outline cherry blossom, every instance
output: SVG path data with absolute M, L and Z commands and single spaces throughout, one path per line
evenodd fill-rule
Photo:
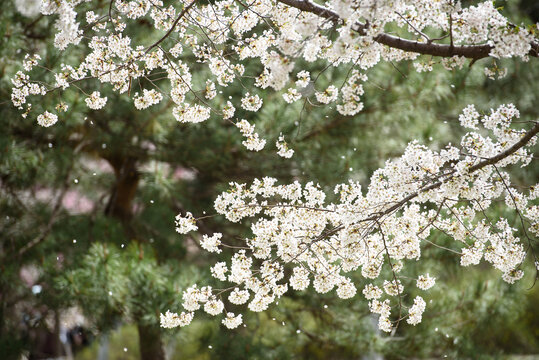
M 12 101 L 24 117 L 35 115 L 30 104 L 43 96 L 56 96 L 58 89 L 77 91 L 82 88 L 71 86 L 74 82 L 109 87 L 113 91 L 133 97 L 135 108 L 142 111 L 168 97 L 176 104 L 171 113 L 180 123 L 201 123 L 214 116 L 233 121 L 234 109 L 240 107 L 250 112 L 258 111 L 264 106 L 258 90 L 279 92 L 288 104 L 302 99 L 320 104 L 337 103 L 336 110 L 344 116 L 353 116 L 363 109 L 363 83 L 367 78 L 367 71 L 381 61 L 412 61 L 417 71 L 430 71 L 439 63 L 450 71 L 483 58 L 520 58 L 525 61 L 538 56 L 539 44 L 536 26 L 528 27 L 513 24 L 488 0 L 464 8 L 459 1 L 387 0 L 357 4 L 347 0 L 329 0 L 321 3 L 308 0 L 258 0 L 245 3 L 221 0 L 206 4 L 188 0 L 165 6 L 161 0 L 145 0 L 133 1 L 113 0 L 105 8 L 84 0 L 42 1 L 40 13 L 54 18 L 56 31 L 54 45 L 62 51 L 72 47 L 86 47 L 86 54 L 78 64 L 61 64 L 59 69 L 45 69 L 54 74 L 55 82 L 48 84 L 35 81 L 32 69 L 43 64 L 39 54 L 28 54 L 23 62 L 24 72 L 18 73 L 13 80 Z M 344 84 L 329 84 L 322 87 L 310 68 L 299 67 L 301 60 L 311 63 L 320 62 L 349 74 Z M 152 43 L 136 43 L 126 32 L 127 25 L 145 18 L 162 36 Z M 219 88 L 242 86 L 242 97 L 227 102 L 224 108 L 217 95 Z M 106 105 L 107 99 L 96 90 L 87 95 L 86 102 L 91 109 L 98 110 Z M 38 4 L 32 0 L 16 0 L 16 8 L 26 16 L 34 16 Z M 254 134 L 242 142 L 249 150 L 260 151 L 265 141 Z M 494 67 L 484 70 L 487 77 L 502 77 L 505 70 Z M 203 67 L 211 73 L 211 78 L 198 81 L 196 67 Z M 246 70 L 242 61 L 249 58 L 260 65 L 261 70 Z M 144 79 L 154 88 L 130 90 Z M 391 34 L 383 32 L 390 26 L 398 30 Z M 153 75 L 157 73 L 166 74 L 156 81 Z M 335 37 L 329 37 L 326 31 L 334 29 Z M 196 61 L 187 63 L 188 57 L 194 57 Z
M 408 305 L 405 296 L 413 287 L 425 292 L 435 285 L 435 278 L 429 274 L 417 274 L 414 278 L 399 275 L 407 270 L 407 264 L 421 259 L 424 245 L 436 245 L 428 238 L 432 232 L 440 231 L 454 240 L 450 248 L 440 247 L 453 253 L 462 266 L 476 265 L 483 261 L 500 271 L 502 280 L 512 284 L 524 275 L 521 266 L 527 255 L 536 258 L 531 242 L 524 246 L 526 239 L 518 239 L 516 229 L 511 227 L 506 218 L 490 219 L 485 212 L 495 200 L 500 198 L 529 224 L 529 231 L 537 234 L 539 218 L 537 206 L 529 207 L 527 202 L 539 196 L 535 187 L 527 194 L 512 186 L 511 178 L 504 168 L 514 164 L 528 167 L 533 156 L 529 149 L 537 141 L 538 125 L 529 130 L 514 130 L 512 121 L 521 115 L 513 104 L 506 104 L 482 115 L 472 106 L 465 107 L 459 119 L 464 126 L 483 131 L 465 133 L 459 147 L 449 145 L 437 152 L 412 140 L 401 157 L 387 161 L 384 167 L 374 172 L 367 190 L 352 181 L 335 186 L 336 202 L 326 202 L 326 194 L 313 181 L 301 186 L 298 182 L 280 185 L 272 178 L 255 179 L 250 185 L 231 183 L 231 188 L 215 200 L 215 211 L 233 223 L 250 218 L 252 237 L 245 238 L 245 248 L 234 253 L 229 262 L 218 262 L 212 269 L 213 276 L 231 283 L 229 299 L 234 304 L 247 303 L 247 309 L 256 312 L 264 311 L 290 288 L 294 291 L 302 291 L 312 286 L 317 293 L 335 292 L 340 299 L 350 299 L 357 295 L 357 284 L 350 278 L 353 272 L 361 274 L 368 283 L 361 292 L 373 313 L 380 315 L 379 326 L 382 331 L 391 332 L 405 316 L 407 324 L 416 325 L 421 322 L 427 304 L 419 295 Z M 217 245 L 204 235 L 201 245 L 214 252 Z M 207 306 L 214 316 L 222 306 L 214 301 Z M 185 310 L 194 311 L 193 301 L 188 301 Z M 210 294 L 195 301 L 208 302 Z M 184 292 L 184 298 L 189 296 L 195 287 Z M 291 269 L 290 275 L 285 276 L 285 266 Z M 226 243 L 227 239 L 219 237 L 219 244 Z

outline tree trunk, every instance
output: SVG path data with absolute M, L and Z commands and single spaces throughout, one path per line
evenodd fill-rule
M 116 157 L 107 159 L 112 166 L 114 170 L 116 178 L 116 182 L 113 189 L 106 208 L 105 212 L 107 215 L 115 217 L 121 220 L 125 223 L 132 217 L 133 205 L 133 200 L 136 194 L 140 175 L 136 167 L 136 159 L 132 158 L 118 158 Z
M 97 359 L 98 360 L 108 360 L 109 358 L 109 334 L 105 334 L 100 337 L 98 350 Z
M 160 328 L 156 326 L 138 324 L 139 344 L 140 352 L 140 356 L 141 360 L 165 360 L 165 356 L 161 339 L 160 332 Z
M 107 159 L 114 169 L 116 178 L 116 182 L 113 188 L 105 211 L 106 215 L 119 219 L 122 222 L 124 231 L 129 240 L 136 237 L 130 223 L 133 213 L 133 201 L 135 197 L 140 177 L 136 164 L 136 159 L 131 157 L 115 157 Z M 161 338 L 160 328 L 157 326 L 144 324 L 139 321 L 137 323 L 139 338 L 139 348 L 141 360 L 165 360 L 165 355 Z

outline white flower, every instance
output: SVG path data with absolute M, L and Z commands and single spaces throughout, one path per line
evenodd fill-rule
M 235 315 L 235 314 L 230 312 L 226 314 L 226 318 L 223 319 L 222 322 L 228 329 L 233 329 L 238 327 L 242 322 L 242 315 L 240 314 L 236 316 Z
M 246 138 L 242 143 L 248 150 L 259 151 L 263 149 L 266 143 L 265 139 L 260 139 L 258 134 L 254 132 L 255 125 L 251 125 L 247 120 L 243 119 L 235 124 Z
M 194 316 L 192 312 L 187 313 L 183 312 L 179 315 L 176 313 L 172 313 L 167 310 L 166 314 L 160 314 L 160 326 L 164 328 L 174 328 L 180 326 L 182 327 L 190 324 Z
M 390 161 L 372 175 L 371 182 L 366 190 L 356 181 L 336 185 L 334 191 L 338 198 L 334 202 L 326 203 L 326 194 L 312 181 L 303 186 L 298 182 L 282 185 L 272 178 L 255 179 L 252 184 L 231 183 L 229 191 L 222 193 L 215 202 L 215 209 L 233 223 L 248 219 L 251 223 L 252 238 L 246 239 L 246 245 L 253 251 L 250 257 L 243 248 L 233 255 L 227 280 L 244 287 L 235 289 L 228 298 L 232 303 L 241 304 L 249 301 L 248 308 L 254 312 L 263 311 L 290 288 L 302 291 L 309 286 L 312 276 L 314 290 L 325 294 L 337 286 L 337 295 L 342 298 L 352 298 L 357 293 L 356 287 L 343 273 L 360 269 L 363 276 L 374 279 L 382 277 L 381 269 L 392 265 L 390 278 L 380 280 L 386 293 L 392 296 L 402 296 L 401 301 L 406 300 L 403 283 L 394 277 L 406 264 L 406 259 L 421 259 L 421 240 L 435 228 L 453 237 L 462 251 L 461 264 L 465 266 L 477 263 L 483 258 L 503 273 L 503 279 L 512 283 L 522 277 L 523 272 L 518 269 L 525 256 L 525 249 L 506 219 L 502 218 L 493 225 L 485 220 L 476 220 L 478 214 L 488 208 L 493 199 L 505 198 L 507 206 L 522 209 L 532 222 L 539 220 L 539 208 L 530 208 L 529 203 L 538 197 L 539 191 L 531 190 L 529 196 L 516 188 L 505 189 L 501 179 L 510 184 L 510 175 L 485 165 L 478 174 L 469 169 L 483 159 L 491 159 L 521 140 L 526 132 L 510 129 L 511 120 L 520 116 L 512 104 L 501 106 L 486 116 L 475 116 L 472 108 L 463 116 L 476 117 L 477 126 L 482 125 L 495 134 L 491 139 L 476 133 L 466 133 L 458 148 L 451 145 L 440 151 L 434 151 L 414 141 L 410 143 L 401 157 Z M 372 283 L 363 288 L 363 294 L 369 302 L 371 312 L 380 314 L 379 325 L 383 331 L 392 331 L 390 299 L 380 300 L 384 292 Z M 390 209 L 405 196 L 415 195 L 414 201 L 403 204 L 398 211 L 386 214 L 381 229 L 375 229 L 364 221 Z M 420 322 L 424 308 L 424 300 L 418 297 L 410 308 L 407 321 L 414 325 Z M 506 156 L 501 163 L 500 168 L 519 163 L 528 164 L 530 160 L 525 152 L 514 156 Z M 417 179 L 432 179 L 434 175 L 445 178 L 433 191 L 421 191 L 425 184 Z M 435 279 L 428 274 L 418 276 L 416 284 L 419 289 L 427 290 L 435 284 Z M 236 125 L 245 136 L 254 134 L 254 125 L 242 119 Z M 450 212 L 435 210 L 444 206 L 444 199 L 463 200 L 461 205 L 452 207 Z M 294 266 L 288 282 L 279 283 L 285 276 L 284 265 L 288 263 Z M 216 266 L 211 271 L 218 277 L 225 278 L 224 267 Z M 198 300 L 189 304 L 190 310 L 199 304 Z M 467 245 L 470 238 L 476 239 L 473 245 Z M 473 228 L 462 225 L 473 221 Z M 328 226 L 335 229 L 328 235 Z M 530 150 L 528 145 L 520 150 Z
M 301 98 L 301 94 L 295 89 L 293 88 L 289 88 L 286 93 L 285 93 L 282 95 L 284 100 L 288 103 L 293 103 Z
M 32 70 L 34 66 L 36 66 L 41 58 L 39 54 L 37 54 L 31 55 L 27 54 L 23 62 L 23 68 L 28 72 Z
M 485 75 L 490 79 L 493 80 L 504 78 L 507 74 L 508 72 L 507 68 L 499 68 L 495 66 L 491 68 L 485 67 L 484 70 Z
M 421 275 L 418 278 L 416 284 L 419 289 L 423 290 L 427 290 L 431 288 L 431 287 L 435 285 L 435 281 L 436 279 L 432 277 L 427 273 L 425 276 Z
M 247 302 L 249 298 L 249 292 L 246 290 L 240 290 L 239 288 L 235 288 L 230 294 L 228 298 L 230 302 L 234 304 L 239 305 L 243 304 Z
M 475 109 L 474 105 L 468 105 L 459 116 L 459 119 L 461 126 L 466 127 L 472 129 L 477 129 L 477 126 L 479 122 L 479 114 Z
M 413 65 L 418 73 L 425 72 L 431 72 L 433 69 L 434 62 L 430 60 L 426 62 L 413 62 Z
M 383 45 L 375 41 L 387 29 L 416 33 L 424 30 L 445 33 L 451 16 L 454 47 L 489 46 L 491 58 L 517 57 L 527 62 L 535 35 L 524 26 L 513 26 L 490 0 L 463 7 L 458 1 L 441 1 L 367 1 L 378 6 L 355 6 L 349 1 L 318 2 L 337 14 L 342 21 L 326 21 L 317 14 L 265 0 L 252 2 L 247 10 L 230 0 L 206 3 L 141 0 L 114 1 L 114 19 L 80 6 L 81 0 L 14 0 L 15 8 L 24 15 L 35 17 L 38 5 L 43 15 L 52 16 L 55 32 L 54 45 L 61 50 L 79 43 L 81 57 L 71 57 L 71 51 L 59 55 L 73 64 L 61 64 L 47 70 L 53 75 L 50 82 L 29 73 L 38 65 L 39 56 L 25 56 L 21 70 L 12 77 L 11 103 L 27 116 L 31 109 L 28 96 L 42 97 L 54 89 L 66 89 L 76 84 L 78 89 L 91 89 L 85 103 L 92 109 L 102 109 L 108 100 L 95 90 L 103 88 L 116 94 L 126 94 L 148 83 L 168 90 L 175 120 L 184 123 L 202 123 L 210 118 L 212 108 L 204 102 L 211 99 L 229 124 L 235 116 L 235 106 L 251 112 L 261 111 L 263 96 L 250 94 L 257 89 L 287 90 L 282 96 L 288 104 L 315 95 L 315 106 L 334 103 L 330 109 L 351 117 L 363 110 L 365 72 L 381 61 L 397 65 L 412 61 L 417 72 L 460 68 L 469 60 L 459 56 L 437 59 L 417 58 L 421 54 Z M 491 210 L 491 204 L 503 204 L 520 212 L 531 232 L 539 234 L 539 207 L 535 205 L 537 196 L 506 185 L 516 183 L 507 169 L 530 165 L 537 137 L 525 138 L 528 120 L 511 127 L 520 114 L 513 104 L 506 104 L 482 116 L 472 105 L 465 108 L 459 118 L 461 125 L 471 130 L 456 144 L 439 151 L 411 141 L 401 157 L 389 160 L 373 174 L 367 188 L 353 181 L 336 185 L 334 201 L 314 183 L 279 184 L 272 178 L 255 179 L 251 185 L 235 183 L 215 201 L 215 210 L 229 221 L 249 224 L 252 236 L 243 240 L 250 252 L 236 250 L 229 262 L 216 263 L 211 275 L 239 286 L 228 297 L 233 304 L 247 303 L 251 311 L 263 311 L 290 288 L 297 290 L 307 289 L 312 277 L 314 290 L 323 294 L 337 287 L 338 297 L 352 298 L 358 290 L 344 274 L 355 271 L 381 285 L 387 294 L 407 300 L 403 285 L 392 277 L 411 260 L 421 260 L 423 244 L 431 231 L 440 231 L 456 242 L 447 246 L 461 253 L 460 264 L 467 267 L 484 260 L 502 273 L 502 279 L 511 283 L 521 278 L 526 248 L 504 217 L 492 225 L 482 214 Z M 161 317 L 162 326 L 171 327 L 189 323 L 200 306 L 213 315 L 224 311 L 224 305 L 212 295 L 212 288 L 192 286 L 182 293 L 185 314 L 164 313 Z M 134 27 L 144 16 L 158 33 L 173 28 L 173 37 L 148 51 L 147 44 L 123 33 L 127 26 Z M 363 290 L 371 311 L 380 315 L 379 326 L 383 331 L 392 331 L 389 300 L 380 301 L 383 291 L 370 283 Z M 236 121 L 244 147 L 257 152 L 267 143 L 247 120 Z M 134 108 L 143 109 L 161 102 L 164 95 L 155 90 L 139 90 L 134 96 Z M 217 99 L 216 85 L 238 89 L 254 86 L 238 100 Z M 180 234 L 198 229 L 191 213 L 176 217 L 176 229 Z M 220 252 L 221 233 L 202 236 L 201 246 L 209 251 Z M 409 311 L 407 322 L 417 324 L 426 305 L 418 296 Z M 40 126 L 50 126 L 58 121 L 58 116 L 44 110 L 36 119 Z M 281 134 L 276 143 L 279 155 L 288 158 L 293 154 Z M 418 277 L 416 287 L 426 290 L 436 281 L 427 274 Z M 495 79 L 508 73 L 494 64 L 484 74 Z M 227 313 L 225 327 L 237 326 L 242 317 Z M 284 270 L 286 263 L 295 268 L 287 282 Z M 358 34 L 355 28 L 358 21 L 369 24 Z M 176 26 L 172 26 L 180 11 L 187 11 Z M 315 92 L 315 86 L 327 83 L 325 91 Z M 261 67 L 244 66 L 245 58 Z M 336 73 L 345 83 L 334 83 Z M 392 274 L 382 270 L 392 263 Z M 80 20 L 92 24 L 81 29 Z M 304 67 L 318 72 L 314 78 Z M 67 107 L 59 104 L 56 114 Z
M 338 88 L 333 85 L 331 85 L 323 92 L 315 92 L 315 96 L 316 98 L 320 103 L 327 104 L 336 100 L 338 96 Z
M 210 115 L 210 109 L 206 107 L 197 104 L 191 105 L 184 105 L 173 108 L 173 114 L 177 121 L 183 123 L 199 123 L 209 119 Z
M 182 43 L 180 42 L 179 41 L 176 45 L 169 50 L 169 53 L 175 58 L 179 57 L 182 53 L 183 52 Z
M 176 232 L 180 233 L 181 234 L 185 234 L 191 231 L 195 231 L 199 229 L 196 225 L 196 221 L 193 216 L 190 212 L 187 212 L 185 216 L 178 214 L 175 219 L 176 228 Z
M 150 90 L 144 89 L 142 97 L 136 92 L 134 99 L 134 104 L 136 108 L 140 110 L 148 108 L 148 107 L 159 103 L 163 98 L 162 94 L 154 89 Z
M 306 88 L 309 83 L 311 79 L 310 80 L 310 75 L 308 71 L 302 70 L 297 75 L 297 79 L 296 84 L 298 88 Z
M 254 312 L 261 312 L 267 310 L 268 306 L 273 302 L 275 298 L 274 296 L 266 295 L 256 295 L 253 299 L 248 305 L 248 309 Z
M 56 105 L 55 109 L 60 112 L 66 112 L 69 106 L 64 102 L 63 101 Z
M 23 72 L 19 70 L 11 80 L 12 84 L 17 88 L 23 87 L 28 81 L 29 80 L 29 76 Z
M 209 314 L 214 316 L 217 315 L 223 311 L 224 307 L 223 301 L 215 299 L 210 299 L 212 300 L 207 301 L 204 306 L 204 311 Z
M 94 11 L 90 11 L 86 12 L 86 22 L 89 24 L 91 24 L 97 21 L 99 17 L 99 16 L 94 13 Z
M 211 296 L 212 291 L 211 287 L 204 287 L 200 289 L 195 285 L 193 285 L 185 290 L 182 295 L 183 302 L 182 306 L 189 311 L 194 311 L 200 309 L 200 303 L 206 302 Z
M 229 101 L 228 100 L 224 108 L 223 109 L 223 117 L 226 121 L 226 119 L 230 119 L 234 116 L 235 110 L 235 106 L 234 108 L 233 104 Z
M 382 295 L 383 293 L 381 289 L 376 286 L 372 284 L 367 284 L 363 290 L 363 293 L 366 299 L 370 300 L 375 299 L 379 299 Z
M 225 262 L 218 262 L 220 263 L 216 263 L 211 269 L 211 272 L 212 276 L 222 281 L 226 281 L 226 275 L 225 275 L 228 270 Z
M 222 250 L 218 248 L 221 244 L 222 233 L 214 233 L 211 237 L 207 235 L 203 235 L 200 245 L 201 245 L 201 247 L 209 252 L 212 252 L 221 253 Z
M 288 145 L 284 139 L 284 137 L 281 133 L 276 143 L 276 146 L 278 150 L 277 154 L 280 156 L 284 158 L 290 158 L 293 156 L 294 150 L 288 148 Z
M 339 284 L 337 288 L 337 294 L 340 298 L 344 299 L 348 299 L 354 297 L 357 291 L 357 290 L 353 283 L 348 279 L 346 279 Z
M 43 112 L 45 113 L 38 115 L 37 120 L 38 124 L 44 127 L 48 127 L 54 125 L 58 120 L 58 116 L 47 111 Z
M 324 274 L 316 274 L 314 277 L 313 286 L 316 291 L 320 293 L 326 293 L 330 291 L 334 288 L 335 284 L 335 277 L 330 275 Z
M 244 97 L 241 100 L 241 104 L 243 109 L 254 112 L 259 110 L 262 105 L 262 99 L 257 95 L 251 95 L 250 93 L 246 93 Z
M 295 267 L 293 270 L 293 275 L 291 276 L 289 281 L 292 288 L 296 290 L 302 290 L 306 289 L 309 285 L 310 281 L 309 276 L 309 272 L 305 269 L 302 267 Z
M 98 110 L 102 108 L 106 105 L 107 99 L 107 97 L 100 97 L 100 92 L 96 91 L 94 91 L 90 96 L 85 99 L 86 104 L 89 108 L 94 110 Z
M 380 316 L 378 325 L 379 329 L 385 332 L 390 333 L 392 330 L 392 326 L 391 322 L 388 317 Z
M 266 143 L 266 140 L 262 139 L 260 139 L 258 134 L 256 133 L 255 133 L 249 136 L 248 136 L 246 140 L 242 141 L 242 144 L 249 150 L 255 151 L 259 151 L 263 149 Z
M 465 57 L 459 56 L 452 56 L 454 57 L 446 58 L 442 58 L 442 64 L 447 70 L 451 70 L 457 68 L 461 69 L 463 67 L 467 60 Z
M 396 296 L 400 294 L 402 294 L 404 288 L 400 281 L 401 280 L 393 280 L 390 282 L 386 280 L 385 280 L 383 285 L 385 292 L 389 295 Z
M 511 270 L 506 272 L 502 275 L 502 279 L 508 283 L 512 284 L 519 280 L 523 277 L 524 273 L 522 270 Z
M 413 306 L 409 309 L 409 316 L 406 322 L 412 325 L 416 325 L 421 322 L 422 318 L 422 315 L 425 309 L 426 304 L 424 300 L 419 296 L 417 296 L 414 301 L 414 302 Z
M 372 300 L 369 304 L 369 308 L 371 312 L 379 314 L 383 317 L 389 317 L 391 309 L 390 306 L 390 301 L 391 300 L 387 299 L 382 302 L 381 302 L 377 300 Z
M 228 280 L 235 283 L 240 284 L 242 283 L 251 277 L 252 272 L 250 268 L 252 265 L 252 259 L 246 256 L 245 252 L 246 251 L 242 249 L 235 254 L 232 258 L 232 262 L 229 276 Z
M 206 82 L 205 97 L 210 100 L 214 98 L 217 94 L 216 88 L 214 83 L 210 80 L 207 80 Z

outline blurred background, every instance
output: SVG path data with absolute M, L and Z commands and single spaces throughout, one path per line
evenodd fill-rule
M 180 235 L 174 232 L 174 215 L 190 210 L 195 216 L 212 212 L 213 200 L 233 182 L 249 182 L 256 177 L 273 176 L 284 182 L 314 180 L 331 194 L 334 186 L 353 178 L 367 187 L 370 175 L 389 158 L 399 156 L 413 138 L 435 149 L 457 142 L 463 134 L 457 116 L 468 103 L 484 111 L 510 101 L 520 109 L 522 120 L 539 120 L 539 67 L 536 58 L 528 62 L 483 60 L 459 70 L 446 71 L 437 63 L 432 72 L 418 74 L 411 63 L 380 64 L 368 72 L 369 80 L 365 83 L 364 110 L 354 117 L 342 117 L 331 107 L 314 107 L 304 103 L 286 104 L 279 93 L 267 92 L 260 112 L 236 114 L 254 123 L 261 136 L 274 141 L 282 131 L 296 155 L 289 161 L 278 157 L 271 143 L 261 153 L 248 152 L 241 144 L 242 136 L 234 126 L 214 117 L 202 124 L 180 125 L 171 115 L 171 102 L 166 101 L 145 111 L 136 111 L 128 94 L 120 96 L 92 81 L 78 84 L 87 93 L 97 87 L 108 100 L 106 108 L 96 111 L 87 109 L 82 92 L 72 88 L 41 99 L 32 105 L 36 115 L 62 101 L 70 107 L 50 129 L 38 126 L 33 115 L 24 120 L 10 102 L 11 78 L 20 68 L 25 54 L 40 53 L 44 67 L 57 69 L 61 63 L 75 65 L 86 49 L 72 47 L 61 53 L 52 47 L 54 18 L 40 16 L 32 7 L 36 0 L 3 1 L 0 16 L 0 294 L 0 359 L 282 359 L 539 358 L 539 285 L 534 283 L 533 263 L 526 264 L 526 277 L 511 287 L 487 264 L 463 269 L 454 254 L 426 246 L 419 262 L 406 265 L 411 273 L 429 273 L 437 278 L 437 285 L 423 296 L 429 305 L 418 327 L 402 323 L 394 336 L 381 335 L 362 295 L 340 301 L 333 292 L 323 295 L 311 291 L 291 292 L 264 313 L 244 312 L 245 327 L 226 331 L 217 319 L 198 313 L 190 327 L 167 330 L 159 328 L 159 312 L 180 310 L 182 290 L 193 283 L 215 284 L 208 267 L 228 256 L 226 249 L 220 256 L 200 250 L 198 234 Z M 534 0 L 495 2 L 515 22 L 536 23 L 539 19 L 539 3 Z M 249 235 L 248 224 L 231 224 L 218 217 L 201 221 L 199 233 L 221 232 L 234 243 Z M 163 35 L 142 19 L 126 29 L 136 43 L 149 43 Z M 535 160 L 527 169 L 514 169 L 516 185 L 527 186 L 538 183 L 539 169 Z M 342 72 L 326 69 L 315 86 L 322 88 L 345 79 Z M 495 81 L 485 78 L 484 67 L 508 68 L 506 77 Z M 500 203 L 489 216 L 506 216 L 518 227 L 517 218 Z M 240 97 L 243 90 L 235 86 L 223 90 L 217 101 L 226 102 L 229 96 Z M 193 79 L 200 89 L 209 75 L 201 65 Z M 453 242 L 442 233 L 432 234 L 432 241 L 450 247 Z M 35 77 L 49 83 L 53 77 L 47 70 L 35 69 Z M 82 6 L 104 11 L 109 2 L 97 0 Z M 257 62 L 245 62 L 248 73 L 262 69 Z M 323 71 L 327 64 L 308 64 L 314 73 Z M 360 275 L 354 277 L 359 290 L 365 285 Z M 186 54 L 182 61 L 193 61 Z

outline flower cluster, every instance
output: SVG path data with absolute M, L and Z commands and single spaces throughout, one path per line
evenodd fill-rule
M 225 120 L 230 119 L 234 116 L 235 111 L 235 107 L 233 105 L 230 101 L 227 101 L 227 102 L 223 109 L 223 117 Z
M 334 85 L 330 85 L 324 92 L 316 92 L 315 95 L 316 99 L 321 103 L 326 104 L 328 104 L 336 100 L 338 96 L 338 90 Z
M 285 158 L 290 158 L 293 156 L 294 150 L 289 148 L 288 149 L 288 145 L 284 139 L 284 137 L 281 133 L 276 143 L 276 146 L 278 150 L 277 154 L 282 157 Z
M 107 97 L 100 97 L 100 93 L 98 91 L 94 91 L 89 97 L 85 99 L 86 104 L 90 109 L 97 110 L 102 108 L 106 105 L 107 99 Z
M 204 106 L 198 105 L 198 104 L 191 105 L 183 105 L 173 108 L 173 114 L 177 121 L 183 123 L 199 123 L 204 121 L 210 118 L 210 109 Z
M 181 214 L 178 214 L 175 219 L 176 227 L 176 232 L 180 233 L 181 234 L 185 234 L 191 231 L 195 231 L 199 229 L 196 225 L 196 221 L 193 216 L 191 212 L 187 212 L 185 216 L 181 216 Z
M 38 124 L 44 127 L 48 127 L 54 125 L 58 120 L 58 116 L 47 111 L 45 111 L 45 112 L 37 117 L 37 120 Z
M 363 104 L 361 101 L 360 96 L 364 94 L 363 85 L 360 83 L 367 80 L 367 76 L 356 70 L 354 70 L 344 86 L 343 86 L 341 90 L 342 94 L 342 104 L 337 105 L 337 110 L 340 114 L 349 116 L 353 116 L 363 109 Z
M 260 138 L 258 134 L 254 132 L 255 125 L 251 125 L 247 120 L 243 119 L 235 124 L 240 130 L 242 134 L 246 139 L 242 143 L 247 149 L 255 151 L 259 151 L 263 149 L 266 143 L 266 140 Z
M 286 93 L 285 93 L 282 95 L 284 100 L 288 103 L 293 103 L 301 98 L 301 94 L 297 90 L 293 88 L 289 88 Z
M 201 242 L 200 244 L 202 248 L 209 252 L 213 252 L 220 253 L 222 250 L 218 248 L 221 244 L 222 233 L 214 233 L 212 236 L 204 235 L 203 234 Z M 192 230 L 187 230 L 190 231 Z
M 242 107 L 246 110 L 255 112 L 259 110 L 262 105 L 262 99 L 257 95 L 251 95 L 248 93 L 242 98 L 241 103 Z
M 227 328 L 232 329 L 237 328 L 242 322 L 242 315 L 240 314 L 236 316 L 235 317 L 234 313 L 229 312 L 226 316 L 222 321 L 222 322 Z
M 134 103 L 135 107 L 140 110 L 145 109 L 151 106 L 160 103 L 163 97 L 162 94 L 154 89 L 149 90 L 145 89 L 143 91 L 143 95 L 141 96 L 137 93 L 135 94 Z
M 187 313 L 183 312 L 179 315 L 168 311 L 164 314 L 160 314 L 160 323 L 161 327 L 166 328 L 174 328 L 180 326 L 185 326 L 191 323 L 194 315 L 191 311 Z
M 427 290 L 434 286 L 435 285 L 435 281 L 436 279 L 432 277 L 427 273 L 426 275 L 420 275 L 417 280 L 416 285 L 419 289 L 423 290 Z
M 413 306 L 409 309 L 409 316 L 407 320 L 407 324 L 408 323 L 415 326 L 421 322 L 423 312 L 425 311 L 426 305 L 425 301 L 419 296 L 417 296 L 414 300 Z

